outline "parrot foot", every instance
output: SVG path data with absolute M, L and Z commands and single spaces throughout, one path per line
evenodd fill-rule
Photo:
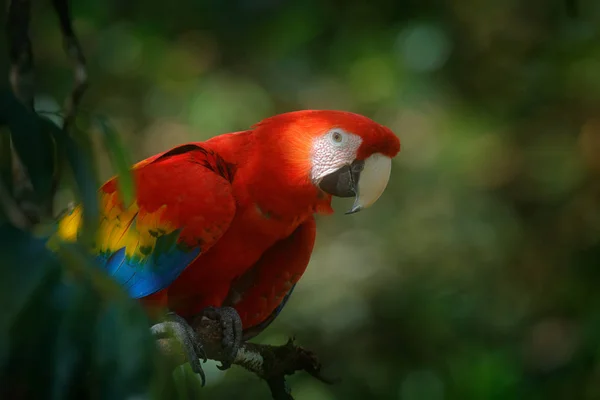
M 150 328 L 152 335 L 158 339 L 171 336 L 175 338 L 182 346 L 187 359 L 190 364 L 193 371 L 201 376 L 202 386 L 205 386 L 205 374 L 202 368 L 200 360 L 207 361 L 206 353 L 195 331 L 187 322 L 184 318 L 170 311 L 167 315 L 167 320 L 163 322 L 154 325 Z
M 217 368 L 224 370 L 230 368 L 237 355 L 242 339 L 242 322 L 240 316 L 234 308 L 230 307 L 223 307 L 219 308 L 213 307 L 208 307 L 203 312 L 204 316 L 213 320 L 217 320 L 221 323 L 223 334 L 222 346 L 224 354 L 224 359 Z

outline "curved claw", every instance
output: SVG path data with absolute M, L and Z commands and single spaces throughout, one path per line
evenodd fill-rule
M 173 312 L 168 312 L 166 318 L 184 327 L 191 342 L 194 348 L 199 359 L 203 360 L 204 364 L 208 361 L 207 355 L 199 338 L 195 330 L 190 326 L 186 320 L 177 314 Z
M 222 370 L 229 369 L 236 357 L 242 341 L 242 332 L 243 330 L 241 318 L 235 309 L 231 307 L 222 307 L 220 308 L 210 307 L 204 310 L 204 315 L 214 320 L 219 320 L 221 324 L 223 333 L 222 347 L 224 354 L 224 361 L 216 367 Z
M 163 338 L 170 335 L 175 337 L 182 346 L 188 361 L 193 371 L 200 375 L 203 387 L 206 381 L 205 375 L 200 360 L 207 361 L 207 357 L 203 347 L 196 333 L 186 320 L 175 313 L 169 312 L 167 315 L 167 321 L 155 324 L 150 328 L 153 335 L 158 338 Z

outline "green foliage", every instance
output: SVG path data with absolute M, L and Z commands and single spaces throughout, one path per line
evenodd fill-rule
M 130 169 L 132 165 L 128 152 L 125 149 L 119 135 L 108 119 L 104 118 L 97 118 L 97 123 L 103 135 L 105 147 L 110 155 L 114 166 L 118 175 L 118 180 L 119 192 L 123 197 L 124 203 L 128 206 L 132 203 L 135 197 L 133 179 Z
M 113 399 L 167 395 L 171 383 L 156 376 L 169 376 L 161 368 L 149 330 L 149 321 L 138 304 L 130 299 L 120 287 L 96 267 L 84 243 L 91 238 L 95 222 L 84 225 L 87 233 L 79 243 L 63 244 L 53 253 L 46 246 L 47 236 L 20 230 L 3 220 L 0 230 L 0 253 L 2 257 L 0 272 L 0 290 L 3 308 L 0 320 L 0 398 L 27 398 L 80 399 L 84 398 Z M 51 183 L 58 174 L 57 154 L 65 154 L 68 166 L 72 169 L 79 195 L 83 202 L 86 222 L 97 220 L 97 190 L 93 169 L 80 146 L 69 136 L 46 119 L 30 112 L 6 90 L 0 95 L 4 113 L 0 122 L 7 125 L 16 148 L 36 182 L 34 188 L 38 199 L 43 198 L 48 202 Z M 3 187 L 10 188 L 11 182 L 2 180 Z
M 54 164 L 58 158 L 54 142 L 54 134 L 53 130 L 58 129 L 51 122 L 43 118 L 38 117 L 31 111 L 21 105 L 10 91 L 5 91 L 0 98 L 0 123 L 8 128 L 11 133 L 11 140 L 18 155 L 29 174 L 36 196 L 35 202 L 48 202 L 52 194 L 53 184 L 56 179 L 55 174 L 57 170 Z

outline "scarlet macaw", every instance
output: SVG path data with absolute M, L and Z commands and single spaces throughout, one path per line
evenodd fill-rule
M 123 204 L 118 193 L 116 177 L 110 180 L 100 188 L 102 218 L 94 250 L 100 265 L 135 298 L 140 300 L 149 311 L 161 306 L 170 310 L 170 319 L 151 328 L 158 336 L 170 327 L 185 347 L 192 368 L 203 376 L 200 359 L 204 353 L 187 322 L 201 312 L 220 318 L 226 333 L 226 345 L 232 362 L 241 340 L 255 335 L 267 326 L 280 312 L 307 266 L 313 249 L 316 230 L 314 214 L 332 214 L 331 197 L 356 197 L 353 206 L 347 213 L 354 213 L 372 205 L 381 195 L 388 183 L 393 158 L 400 151 L 400 141 L 391 130 L 361 115 L 339 111 L 306 110 L 281 114 L 265 119 L 248 130 L 220 135 L 203 142 L 184 144 L 140 162 L 133 169 L 137 200 L 130 207 Z M 60 220 L 58 234 L 64 240 L 74 240 L 80 226 L 81 210 L 80 205 Z

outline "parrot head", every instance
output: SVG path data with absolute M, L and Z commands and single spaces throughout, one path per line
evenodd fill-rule
M 311 162 L 311 178 L 314 184 L 323 191 L 333 196 L 342 197 L 355 197 L 354 204 L 346 214 L 355 213 L 374 204 L 379 198 L 387 186 L 391 172 L 392 158 L 400 151 L 400 142 L 391 130 L 357 114 L 333 112 L 330 117 L 335 117 L 330 127 L 324 132 L 316 137 L 313 144 Z
M 355 197 L 353 205 L 345 214 L 355 213 L 371 206 L 378 200 L 387 186 L 391 174 L 392 159 L 400 150 L 400 139 L 389 129 L 364 116 L 344 111 L 318 110 L 304 110 L 277 115 L 270 120 L 285 128 L 279 130 L 279 137 L 284 141 L 271 139 L 276 142 L 286 142 L 285 153 L 300 176 L 308 177 L 311 185 L 321 193 L 331 196 L 346 198 Z

